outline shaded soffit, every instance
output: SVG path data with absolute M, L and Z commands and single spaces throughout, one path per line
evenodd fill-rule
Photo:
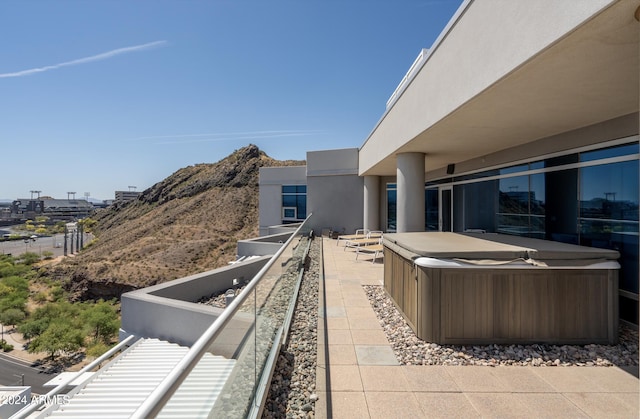
M 427 154 L 428 170 L 436 170 L 452 163 L 457 163 L 554 135 L 636 112 L 639 108 L 639 53 L 640 23 L 634 19 L 634 13 L 639 4 L 634 1 L 622 1 L 606 9 L 553 45 L 532 58 L 402 146 L 393 153 L 360 174 L 367 175 L 396 176 L 396 154 L 404 152 L 422 152 Z

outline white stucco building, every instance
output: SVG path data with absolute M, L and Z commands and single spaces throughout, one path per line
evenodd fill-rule
M 621 254 L 620 311 L 622 320 L 638 325 L 639 229 L 638 225 L 639 179 L 639 52 L 640 26 L 637 0 L 538 1 L 466 0 L 432 46 L 422 50 L 387 104 L 386 111 L 359 149 L 308 152 L 306 181 L 296 177 L 296 184 L 307 183 L 307 212 L 319 217 L 313 225 L 318 233 L 323 228 L 352 231 L 359 227 L 387 231 L 461 231 L 476 229 L 619 250 Z M 276 220 L 263 218 L 271 206 L 274 214 L 283 211 L 279 196 L 264 200 L 261 192 L 261 227 Z M 270 187 L 278 183 L 278 169 L 269 169 Z

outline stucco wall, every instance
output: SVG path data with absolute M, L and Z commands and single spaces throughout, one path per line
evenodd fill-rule
M 358 176 L 358 148 L 307 152 L 307 205 L 308 213 L 313 213 L 311 224 L 316 235 L 321 234 L 322 230 L 327 228 L 342 232 L 352 232 L 363 226 L 364 191 L 364 179 Z
M 157 338 L 188 346 L 192 345 L 215 320 L 223 310 L 195 302 L 200 299 L 233 287 L 233 279 L 237 277 L 241 282 L 251 280 L 268 261 L 270 257 L 266 257 L 198 274 L 123 294 L 121 299 L 122 319 L 120 334 L 121 340 L 130 335 L 135 335 L 139 337 Z

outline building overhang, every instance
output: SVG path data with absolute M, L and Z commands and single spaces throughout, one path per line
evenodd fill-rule
M 558 2 L 554 0 L 541 0 L 534 2 L 514 2 L 466 1 L 429 53 L 423 65 L 393 105 L 388 109 L 360 149 L 359 158 L 359 175 L 393 176 L 396 172 L 396 154 L 408 152 L 425 152 L 427 172 L 562 133 L 639 112 L 639 55 L 640 23 L 633 17 L 639 5 L 637 0 L 595 0 L 587 2 Z

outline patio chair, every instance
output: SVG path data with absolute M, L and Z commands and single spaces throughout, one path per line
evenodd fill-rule
M 362 238 L 346 240 L 344 251 L 348 248 L 356 248 L 367 245 L 372 245 L 376 244 L 381 241 L 383 233 L 382 231 L 370 231 L 365 238 Z
M 363 239 L 367 237 L 370 232 L 368 229 L 357 229 L 355 233 L 356 234 L 345 235 L 341 235 L 337 237 L 337 245 L 339 245 L 341 239 L 342 240 L 348 240 Z
M 363 252 L 366 253 L 373 253 L 374 255 L 371 262 L 374 263 L 378 256 L 383 254 L 384 247 L 382 243 L 382 238 L 381 236 L 376 244 L 364 245 L 356 247 L 356 261 L 358 258 L 359 254 Z

